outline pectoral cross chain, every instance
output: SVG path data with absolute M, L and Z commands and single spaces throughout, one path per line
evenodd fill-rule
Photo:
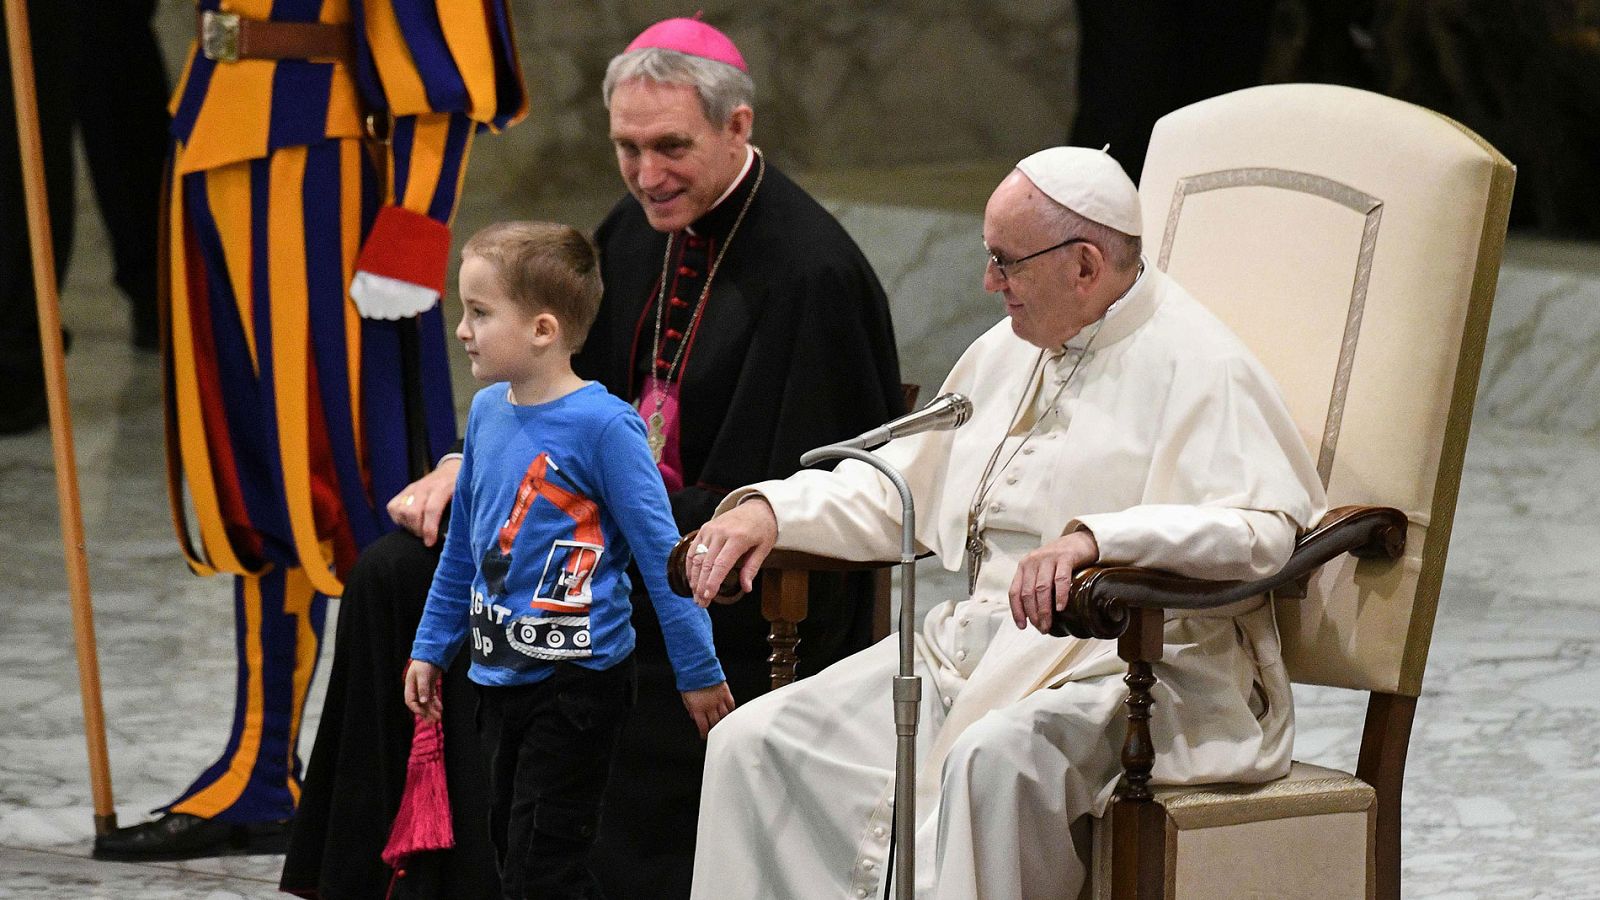
M 974 595 L 979 572 L 985 553 L 985 549 L 981 535 L 981 531 L 976 514 L 969 513 L 965 545 L 968 591 L 969 597 Z

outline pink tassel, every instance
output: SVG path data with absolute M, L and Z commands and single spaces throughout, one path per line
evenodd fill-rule
M 442 724 L 415 717 L 415 725 L 405 784 L 400 805 L 386 845 L 381 855 L 384 862 L 398 870 L 406 857 L 415 853 L 452 848 L 454 844 L 453 832 L 444 765 Z

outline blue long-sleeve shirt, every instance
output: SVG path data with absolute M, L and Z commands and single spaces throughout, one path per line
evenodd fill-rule
M 554 401 L 521 407 L 510 402 L 507 384 L 490 385 L 475 396 L 469 416 L 463 458 L 452 505 L 450 526 L 411 655 L 444 668 L 470 635 L 474 652 L 468 678 L 483 685 L 531 684 L 549 677 L 556 662 L 567 661 L 601 671 L 623 660 L 634 648 L 627 563 L 635 557 L 658 617 L 680 691 L 712 686 L 725 680 L 713 646 L 709 614 L 690 600 L 672 593 L 666 580 L 666 558 L 678 537 L 665 489 L 646 442 L 644 423 L 633 408 L 593 382 Z

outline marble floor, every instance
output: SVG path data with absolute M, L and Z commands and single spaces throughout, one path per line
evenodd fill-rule
M 1406 896 L 1421 898 L 1600 898 L 1600 512 L 1600 395 L 1594 347 L 1600 346 L 1600 262 L 1595 248 L 1521 240 L 1508 249 L 1428 675 L 1412 745 L 1405 804 Z M 175 549 L 161 479 L 161 430 L 156 359 L 128 348 L 123 304 L 111 286 L 103 238 L 91 213 L 82 216 L 77 258 L 63 292 L 64 316 L 74 335 L 69 375 L 118 817 L 130 824 L 175 795 L 221 749 L 233 691 L 229 584 L 189 576 Z M 69 612 L 58 534 L 49 435 L 43 431 L 0 440 L 0 897 L 234 898 L 273 895 L 280 858 L 268 856 L 142 865 L 90 861 L 91 808 Z M 904 359 L 916 359 L 934 383 L 950 360 L 953 326 L 917 320 L 916 309 L 945 309 L 921 292 L 945 289 L 979 321 L 997 314 L 976 290 L 977 203 L 964 212 L 876 205 L 858 200 L 834 205 L 891 287 Z M 1363 711 L 1362 699 L 1326 690 L 1300 691 L 1299 757 L 1324 764 L 1353 766 Z M 309 708 L 305 749 L 316 729 L 320 683 Z M 468 208 L 460 225 L 464 234 L 487 210 Z

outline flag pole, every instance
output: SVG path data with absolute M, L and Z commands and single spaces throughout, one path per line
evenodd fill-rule
M 40 331 L 63 549 L 69 586 L 94 812 L 95 834 L 105 835 L 116 827 L 88 571 L 59 312 L 59 300 L 47 204 L 37 100 L 26 0 L 4 0 L 8 46 Z

